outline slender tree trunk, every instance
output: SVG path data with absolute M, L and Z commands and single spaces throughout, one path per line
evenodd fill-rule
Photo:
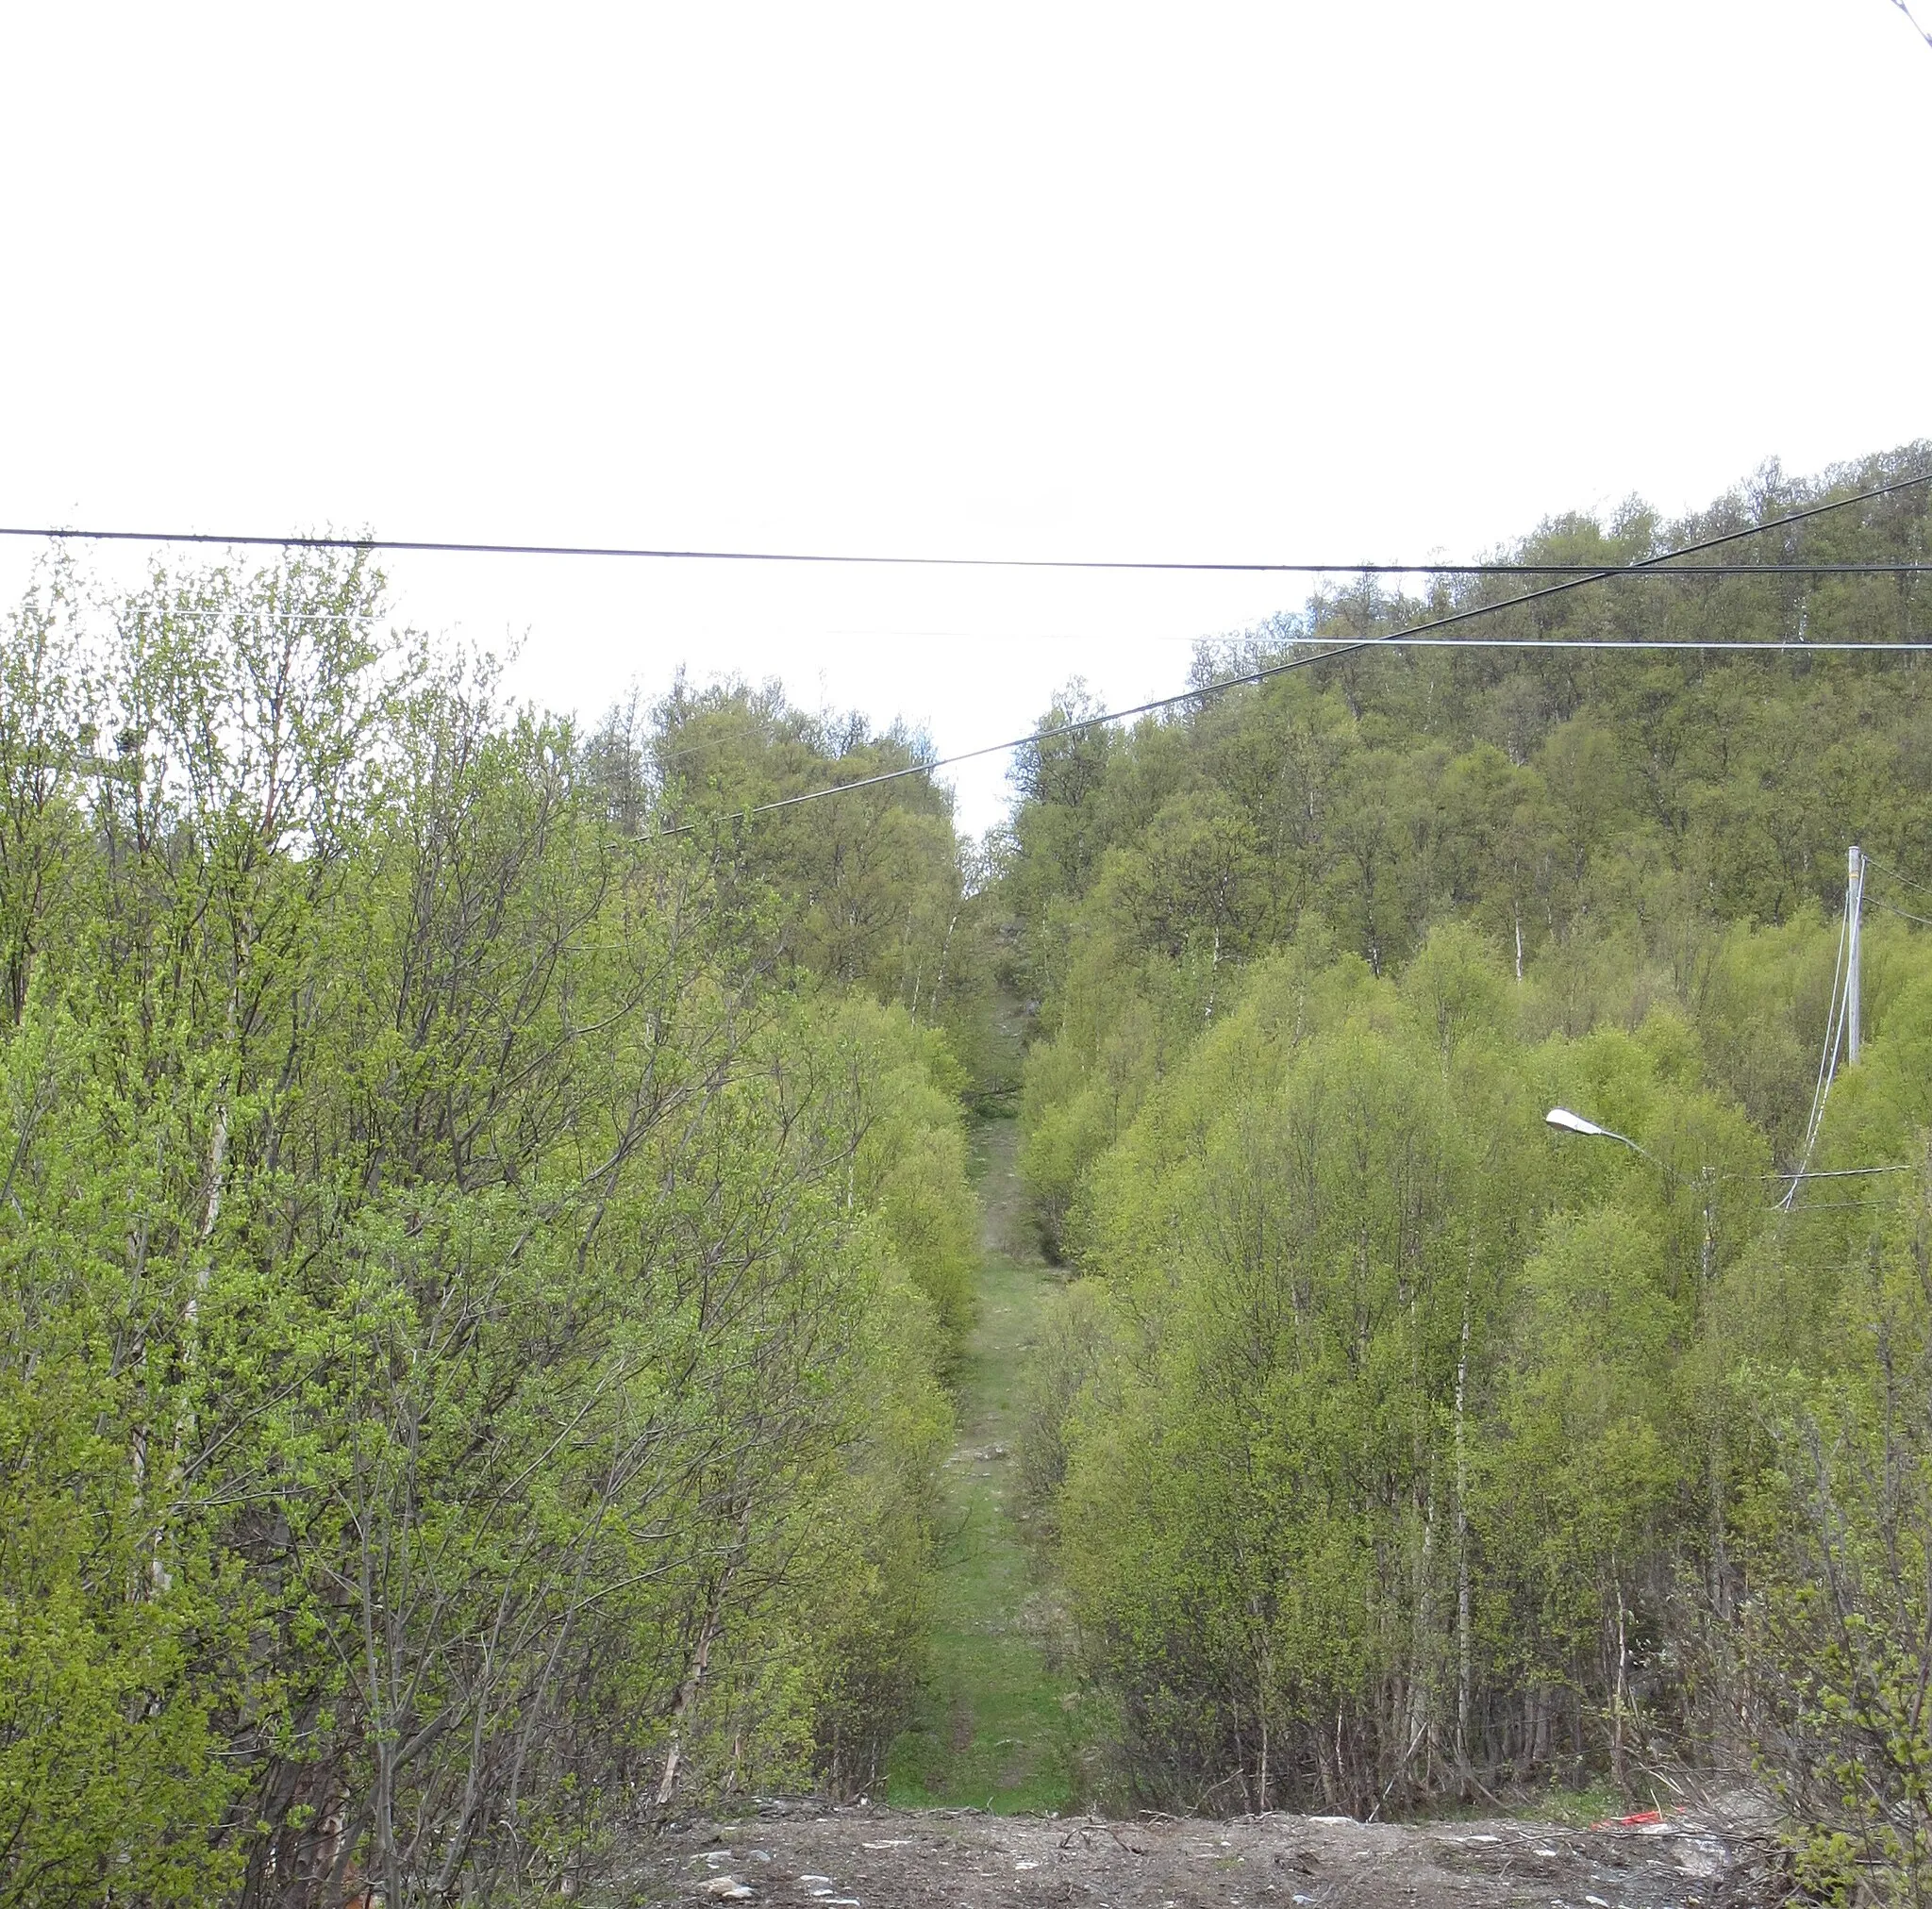
M 1625 1726 L 1627 1703 L 1627 1661 L 1626 1609 L 1619 1575 L 1616 1584 L 1616 1644 L 1617 1657 L 1614 1681 L 1611 1756 L 1613 1780 L 1622 1789 L 1626 1780 Z
M 1469 1735 L 1472 1667 L 1472 1611 L 1467 1501 L 1467 1463 L 1465 1409 L 1468 1356 L 1471 1329 L 1471 1282 L 1466 1280 L 1455 1397 L 1455 1531 L 1457 1583 L 1457 1670 L 1455 1751 L 1458 1786 L 1466 1800 L 1470 1784 Z
M 1433 1594 L 1435 1504 L 1433 1463 L 1425 1498 L 1423 1534 L 1418 1563 L 1407 1715 L 1399 1737 L 1401 1761 L 1396 1775 L 1406 1797 L 1411 1786 L 1407 1773 L 1418 1748 L 1424 1748 L 1422 1784 L 1425 1791 L 1429 1782 L 1429 1750 L 1424 1747 L 1435 1735 L 1434 1704 L 1435 1608 Z
M 946 966 L 951 941 L 958 916 L 957 908 L 950 917 L 939 955 L 934 983 L 928 994 L 929 1015 L 935 1018 L 941 1010 Z
M 225 1188 L 230 1121 L 228 1094 L 225 1087 L 216 1107 L 209 1144 L 204 1213 L 198 1235 L 201 1253 L 192 1288 L 183 1309 L 183 1330 L 179 1363 L 182 1381 L 191 1383 L 198 1361 L 198 1316 L 210 1276 L 209 1248 L 219 1221 Z M 162 1498 L 163 1510 L 183 1483 L 197 1423 L 192 1394 L 184 1398 L 175 1419 L 173 1452 Z M 155 1530 L 152 1571 L 157 1590 L 168 1589 L 172 1580 L 163 1556 L 166 1530 L 163 1524 Z M 227 1018 L 228 1046 L 233 1049 L 239 1004 L 231 992 Z
M 680 1761 L 686 1718 L 695 1702 L 708 1665 L 708 1658 L 718 1633 L 719 1595 L 714 1595 L 685 1678 L 676 1694 L 671 1715 L 673 1732 L 656 1798 L 658 1806 L 667 1805 L 674 1796 Z
M 697 1641 L 684 1679 L 675 1698 L 671 1713 L 672 1735 L 655 1801 L 659 1807 L 669 1804 L 675 1793 L 683 1743 L 686 1720 L 701 1690 L 710 1654 L 722 1628 L 724 1601 L 748 1539 L 752 1510 L 747 1504 L 741 1518 L 737 1547 L 713 1585 Z

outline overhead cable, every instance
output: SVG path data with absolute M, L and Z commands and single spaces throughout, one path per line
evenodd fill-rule
M 751 806 L 734 813 L 744 820 L 916 775 L 1080 733 L 1097 726 L 1194 703 L 1226 689 L 1257 684 L 1285 673 L 1367 649 L 1395 645 L 1484 616 L 1542 601 L 1602 580 L 1611 573 L 1600 571 L 1553 583 L 1492 603 L 1465 607 L 1394 632 L 1335 644 L 1317 652 L 1196 686 L 1188 690 L 1035 731 L 1025 736 Z M 1806 507 L 1762 523 L 1706 538 L 1613 573 L 1621 574 L 1665 566 L 1674 558 L 1723 546 L 1931 482 L 1932 470 L 1857 493 Z M 654 832 L 661 838 L 689 832 L 694 824 L 687 823 Z M 1771 644 L 1739 646 L 1770 649 Z
M 1932 650 L 1932 640 L 1846 641 L 1714 639 L 1611 639 L 1549 638 L 1508 639 L 1471 637 L 1430 638 L 1400 633 L 1379 640 L 1391 647 L 1536 650 L 1676 651 L 1718 652 L 1907 653 Z
M 1798 1210 L 1806 1214 L 1845 1210 L 1870 1210 L 1876 1207 L 1891 1208 L 1892 1203 L 1878 1199 L 1810 1202 Z M 1781 1206 L 1770 1210 L 1787 1214 L 1793 1209 Z
M 1557 575 L 1583 579 L 1643 573 L 1669 559 L 1828 510 L 1882 497 L 1926 480 L 1924 473 L 1659 556 L 1622 565 L 1558 563 L 1337 562 L 1064 557 L 802 551 L 386 538 L 363 535 L 216 532 L 42 525 L 0 525 L 0 537 L 54 541 L 115 542 L 312 550 L 779 565 L 1195 573 L 1341 575 Z M 1824 563 L 1686 568 L 1683 574 L 1914 574 L 1932 571 L 1932 563 Z
M 1913 29 L 1928 46 L 1932 46 L 1932 31 L 1922 25 L 1912 11 L 1907 0 L 1892 0 L 1894 4 Z
M 1866 866 L 1907 887 L 1924 893 L 1932 894 L 1932 885 L 1907 875 L 1867 855 L 1863 857 Z
M 1048 568 L 1074 571 L 1127 570 L 1160 573 L 1187 572 L 1279 573 L 1346 576 L 1403 575 L 1473 577 L 1552 576 L 1610 581 L 1618 579 L 1705 581 L 1784 577 L 1811 579 L 1844 575 L 1903 577 L 1932 575 L 1932 562 L 1902 561 L 1684 565 L 1651 568 L 1662 558 L 1618 566 L 1524 562 L 1481 564 L 1182 564 L 1153 561 L 1111 564 L 1080 560 L 863 556 L 787 556 L 741 553 L 609 552 L 574 554 L 704 558 L 720 561 L 1008 568 Z M 174 616 L 226 616 L 230 610 L 169 609 Z M 421 549 L 421 545 L 345 544 L 346 548 Z M 75 533 L 0 530 L 0 535 L 82 535 Z M 528 554 L 574 555 L 558 546 Z M 485 550 L 492 547 L 458 545 L 451 550 Z
M 1828 1005 L 1825 1037 L 1798 1171 L 1791 1178 L 1790 1187 L 1779 1205 L 1789 1214 L 1801 1186 L 1809 1176 L 1810 1162 L 1822 1126 L 1824 1111 L 1835 1073 L 1850 988 L 1841 985 L 1845 980 L 1845 964 L 1850 934 L 1851 917 L 1849 907 L 1842 920 Z

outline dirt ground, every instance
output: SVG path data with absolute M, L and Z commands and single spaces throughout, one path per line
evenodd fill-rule
M 897 1811 L 879 1807 L 769 1803 L 744 1818 L 665 1829 L 609 1878 L 608 1901 L 622 1905 L 687 1905 L 724 1901 L 810 1909 L 968 1909 L 1011 1904 L 1094 1905 L 1092 1909 L 1257 1909 L 1257 1905 L 1405 1909 L 1434 1903 L 1573 1909 L 1738 1909 L 1760 1900 L 1757 1844 L 1739 1823 L 1709 1814 L 1632 1828 L 1577 1830 L 1505 1818 L 1401 1826 L 1279 1814 L 1222 1821 L 1199 1819 L 1109 1822 L 1091 1818 L 1000 1818 L 971 1811 Z

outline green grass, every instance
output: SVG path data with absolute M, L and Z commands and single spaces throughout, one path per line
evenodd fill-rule
M 1014 1515 L 1018 1505 L 1011 1436 L 1024 1357 L 1057 1282 L 1030 1249 L 1022 1220 L 1011 1120 L 983 1121 L 975 1133 L 975 1163 L 985 1216 L 977 1317 L 961 1367 L 958 1402 L 960 1440 L 946 1469 L 945 1531 L 928 1681 L 915 1722 L 895 1741 L 888 1761 L 888 1801 L 908 1806 L 971 1805 L 1006 1813 L 1058 1811 L 1077 1801 L 1077 1693 L 1072 1677 L 1053 1674 L 1028 1615 L 1037 1607 L 1031 1562 Z
M 1554 1786 L 1531 1799 L 1518 1813 L 1574 1828 L 1587 1828 L 1595 1822 L 1612 1821 L 1627 1813 L 1670 1804 L 1673 1800 L 1666 1791 L 1659 1802 L 1629 1798 L 1604 1780 L 1577 1788 Z

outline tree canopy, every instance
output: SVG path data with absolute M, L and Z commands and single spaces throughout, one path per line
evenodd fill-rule
M 505 702 L 490 665 L 381 634 L 381 581 L 362 560 L 294 557 L 268 570 L 158 573 L 99 625 L 77 616 L 75 579 L 50 570 L 0 636 L 0 1901 L 333 1903 L 366 1884 L 393 1905 L 568 1886 L 614 1824 L 696 1794 L 872 1780 L 920 1676 L 948 1368 L 968 1316 L 973 1232 L 957 1062 L 941 1028 L 971 983 L 957 854 L 944 806 L 909 789 L 824 833 L 749 838 L 712 805 L 686 835 L 695 772 L 673 753 L 722 736 L 705 772 L 733 799 L 900 741 L 825 734 L 760 695 L 675 696 L 644 725 L 617 715 L 593 734 Z
M 1225 690 L 1221 679 L 1509 593 L 1509 580 L 1482 577 L 1407 600 L 1364 586 L 1201 650 L 1197 699 L 1168 714 L 1047 740 L 1021 767 L 1002 879 L 1013 982 L 1034 1004 L 1021 1155 L 1039 1226 L 1074 1278 L 1036 1395 L 1026 1474 L 1057 1543 L 1085 1662 L 1118 1720 L 1111 1779 L 1121 1801 L 1258 1808 L 1307 1801 L 1360 1814 L 1599 1771 L 1629 1786 L 1671 1760 L 1762 1767 L 1794 1800 L 1813 1886 L 1845 1890 L 1854 1870 L 1924 1886 L 1924 1590 L 1923 1217 L 1927 1197 L 1924 1002 L 1930 999 L 1932 675 L 1913 653 L 1371 648 Z M 1913 574 L 1844 573 L 1603 583 L 1483 619 L 1481 634 L 1531 640 L 1664 638 L 1683 643 L 1921 639 L 1932 629 L 1932 590 Z M 1796 485 L 1774 473 L 1678 525 L 1632 506 L 1610 522 L 1556 519 L 1502 555 L 1520 561 L 1623 564 L 1924 468 L 1922 445 Z M 1743 547 L 1766 563 L 1924 562 L 1930 519 L 1923 489 L 1815 518 Z M 1868 1041 L 1811 1138 L 1854 842 L 1873 857 L 1861 990 Z M 1639 1145 L 1553 1133 L 1541 1116 L 1560 1104 Z M 1899 1171 L 1790 1181 L 1802 1168 Z M 1044 720 L 1085 712 L 1077 687 Z

